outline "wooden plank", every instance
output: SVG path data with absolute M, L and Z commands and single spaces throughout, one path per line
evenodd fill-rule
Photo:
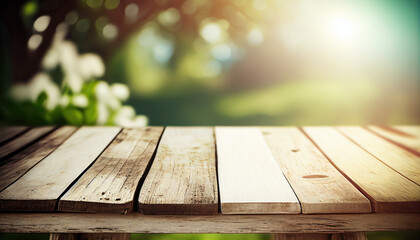
M 302 234 L 290 234 L 278 233 L 274 235 L 274 239 L 277 240 L 329 240 L 331 239 L 329 234 L 314 234 L 310 233 Z
M 209 127 L 167 127 L 164 132 L 153 163 L 140 192 L 139 203 L 139 207 L 142 212 L 146 214 L 216 214 L 218 211 L 218 198 L 215 159 L 215 145 L 213 129 Z
M 28 127 L 22 126 L 12 126 L 8 127 L 0 127 L 0 144 L 1 144 L 13 138 L 22 133 L 26 130 L 28 129 Z
M 378 160 L 370 154 L 355 144 L 335 129 L 331 127 L 305 127 L 304 130 L 313 141 L 337 168 L 346 176 L 372 201 L 374 211 L 379 212 L 420 212 L 420 186 L 419 186 L 401 175 Z
M 130 234 L 122 233 L 124 234 L 116 233 L 94 233 L 96 234 L 88 233 L 82 233 L 84 234 L 80 234 L 80 240 L 129 240 L 130 238 Z
M 147 128 L 124 129 L 101 155 L 89 169 L 65 194 L 60 200 L 58 209 L 61 211 L 74 212 L 106 212 L 125 213 L 133 211 L 133 199 L 140 180 L 143 176 L 156 148 L 163 130 L 163 127 L 151 127 Z
M 367 240 L 367 238 L 366 233 L 362 232 L 354 232 L 352 233 L 347 233 L 333 234 L 331 238 L 331 240 Z
M 60 196 L 70 185 L 100 154 L 114 138 L 121 129 L 117 127 L 82 127 L 77 131 L 53 152 L 35 166 L 19 179 L 0 193 L 0 211 L 53 211 Z
M 54 130 L 55 127 L 51 126 L 48 126 L 44 127 L 39 127 L 33 128 L 26 132 L 21 135 L 20 136 L 5 144 L 0 148 L 0 159 L 2 159 L 20 149 L 31 143 L 36 140 Z
M 396 144 L 406 148 L 413 151 L 418 155 L 420 155 L 420 126 L 368 126 L 368 129 L 380 136 Z
M 265 142 L 263 137 L 258 128 L 236 127 L 216 127 L 216 135 L 218 163 L 218 171 L 220 194 L 221 210 L 223 214 L 249 214 L 300 213 L 300 208 L 299 203 L 293 191 Z
M 387 165 L 397 171 L 411 180 L 416 183 L 420 185 L 420 157 L 395 145 L 376 135 L 360 127 L 339 127 L 338 129 L 346 136 L 352 140 L 365 150 L 373 155 Z
M 76 127 L 69 126 L 65 126 L 60 128 L 38 141 L 21 152 L 8 159 L 6 164 L 0 167 L 0 191 L 4 190 L 5 188 L 23 175 L 30 169 L 53 151 L 67 139 L 76 129 Z
M 53 233 L 131 233 L 328 233 L 378 231 L 420 231 L 420 213 L 392 213 L 344 214 L 298 214 L 290 215 L 286 214 L 258 215 L 249 214 L 243 215 L 231 215 L 223 214 L 200 216 L 202 215 L 145 215 L 136 212 L 124 215 L 119 214 L 89 213 L 0 213 L 0 232 Z
M 277 128 L 266 127 L 260 128 L 267 143 L 274 157 L 291 185 L 299 200 L 302 208 L 302 213 L 358 213 L 371 212 L 371 206 L 370 201 L 345 178 L 298 128 Z
M 54 234 L 50 234 L 50 236 L 49 240 L 78 240 L 78 238 L 79 234 L 60 233 L 52 233 Z

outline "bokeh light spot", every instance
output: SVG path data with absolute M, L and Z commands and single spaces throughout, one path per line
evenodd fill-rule
M 39 32 L 42 32 L 46 30 L 49 25 L 51 18 L 51 17 L 47 15 L 43 15 L 36 19 L 34 23 L 34 29 Z
M 118 7 L 120 3 L 120 0 L 105 0 L 105 8 L 109 10 L 110 10 L 114 9 Z
M 221 26 L 220 28 L 219 24 L 212 22 L 206 24 L 201 28 L 200 33 L 200 34 L 207 42 L 211 43 L 215 43 L 219 41 L 221 39 L 222 31 Z
M 132 4 L 128 4 L 125 9 L 125 15 L 127 22 L 132 23 L 136 21 L 138 16 L 139 10 L 138 5 L 134 3 L 130 3 Z
M 108 23 L 108 24 L 105 25 L 103 29 L 103 33 L 104 37 L 110 40 L 115 39 L 118 35 L 118 29 L 116 25 Z
M 65 22 L 69 25 L 72 25 L 76 23 L 79 17 L 77 12 L 76 11 L 72 11 L 68 13 L 65 18 Z
M 29 49 L 31 50 L 35 50 L 39 47 L 42 42 L 43 38 L 42 36 L 38 34 L 35 34 L 31 36 L 28 41 L 28 45 L 27 43 Z
M 87 19 L 82 19 L 77 22 L 76 27 L 77 31 L 82 32 L 80 33 L 84 33 L 87 32 L 90 26 L 90 21 Z
M 253 29 L 248 33 L 247 38 L 247 40 L 250 45 L 257 45 L 261 44 L 264 38 L 263 34 L 262 34 L 261 30 L 257 29 Z

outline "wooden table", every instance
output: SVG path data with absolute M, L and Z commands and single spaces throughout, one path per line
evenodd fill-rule
M 52 239 L 127 239 L 130 233 L 276 233 L 276 239 L 365 239 L 365 231 L 420 230 L 420 126 L 305 127 L 152 127 L 131 129 L 115 127 L 5 127 L 0 129 L 0 232 L 52 233 Z

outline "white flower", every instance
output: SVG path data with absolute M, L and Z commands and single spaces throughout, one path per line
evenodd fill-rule
M 81 77 L 80 79 L 80 76 L 73 72 L 68 72 L 68 73 L 64 75 L 64 80 L 73 92 L 74 93 L 79 93 L 81 90 L 83 85 L 83 81 Z
M 65 106 L 64 107 L 68 105 L 70 101 L 70 99 L 68 95 L 65 95 L 61 97 L 59 105 L 60 104 L 61 106 Z
M 114 123 L 117 125 L 125 127 L 129 127 L 129 126 L 131 122 L 135 116 L 135 111 L 133 107 L 129 106 L 123 106 L 117 113 L 114 118 Z
M 109 112 L 106 105 L 104 103 L 100 103 L 100 101 L 97 105 L 98 116 L 96 122 L 97 125 L 104 125 L 107 121 L 109 117 Z
M 73 73 L 77 73 L 76 65 L 78 60 L 78 54 L 76 45 L 73 42 L 69 41 L 62 41 L 55 46 L 57 49 L 60 60 L 60 63 L 62 67 L 65 74 Z
M 78 72 L 80 75 L 84 80 L 88 80 L 94 77 L 102 77 L 105 72 L 105 67 L 103 62 L 101 58 L 96 54 L 91 53 L 87 53 L 80 56 L 77 63 L 78 63 Z
M 89 102 L 87 97 L 86 96 L 82 94 L 78 94 L 78 95 L 73 96 L 72 101 L 73 104 L 78 107 L 84 108 L 88 106 L 88 102 Z
M 49 49 L 45 55 L 42 60 L 42 64 L 43 68 L 49 70 L 54 68 L 58 65 L 59 61 L 58 50 L 57 52 L 56 48 L 53 47 Z
M 19 84 L 19 85 L 12 86 L 12 87 L 9 94 L 10 94 L 11 98 L 19 102 L 23 101 L 30 100 L 30 97 L 29 90 L 28 86 L 23 84 Z
M 146 116 L 142 115 L 135 116 L 135 111 L 133 107 L 129 106 L 123 106 L 117 113 L 114 119 L 114 123 L 119 126 L 124 127 L 139 127 L 146 126 L 148 122 L 148 120 Z
M 144 115 L 137 115 L 132 123 L 132 127 L 142 127 L 147 126 L 148 122 L 148 118 Z
M 96 98 L 100 101 L 101 101 L 105 102 L 111 93 L 110 88 L 109 90 L 109 85 L 104 81 L 99 81 L 96 86 L 95 88 L 95 92 Z
M 116 97 L 109 86 L 107 82 L 103 81 L 99 81 L 95 89 L 95 93 L 97 100 L 104 103 L 113 110 L 118 110 L 121 106 L 120 100 Z
M 129 91 L 128 87 L 124 84 L 119 83 L 115 83 L 111 85 L 111 90 L 115 97 L 116 96 L 119 100 L 123 101 L 126 101 L 128 99 L 129 95 Z
M 39 96 L 42 92 L 45 92 L 47 96 L 47 99 L 44 105 L 48 110 L 51 110 L 55 108 L 59 102 L 61 97 L 60 89 L 58 87 L 51 79 L 46 73 L 38 73 L 33 77 L 28 86 L 29 90 L 29 96 L 32 101 L 36 101 Z

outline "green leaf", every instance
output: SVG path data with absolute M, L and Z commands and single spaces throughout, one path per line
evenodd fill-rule
M 98 115 L 97 107 L 95 102 L 91 102 L 88 107 L 84 110 L 84 114 L 85 122 L 87 125 L 94 125 L 96 122 Z
M 36 102 L 37 105 L 42 106 L 43 106 L 43 105 L 47 99 L 48 97 L 45 91 L 42 91 L 41 94 L 38 95 Z
M 63 115 L 67 123 L 70 123 L 68 124 L 79 126 L 83 124 L 83 115 L 81 111 L 74 107 L 68 107 L 63 110 Z

